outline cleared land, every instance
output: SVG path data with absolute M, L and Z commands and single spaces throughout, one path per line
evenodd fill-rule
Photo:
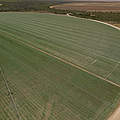
M 88 11 L 94 11 L 107 12 L 111 12 L 109 11 L 115 12 L 119 12 L 120 10 L 120 2 L 76 2 L 78 3 L 74 2 L 76 3 L 72 2 L 74 3 L 69 3 L 59 4 L 51 7 L 53 8 L 60 9 L 69 10 L 73 10 Z
M 120 28 L 120 24 L 114 24 L 112 25 L 116 26 Z
M 37 119 L 50 120 L 103 120 L 107 119 L 109 115 L 113 112 L 118 105 L 120 100 L 120 67 L 119 63 L 120 59 L 120 31 L 116 29 L 106 25 L 83 19 L 78 19 L 70 17 L 46 14 L 32 13 L 1 13 L 0 16 L 0 64 L 2 65 L 1 69 L 0 80 L 0 119 L 10 119 L 14 120 L 18 119 L 27 120 L 39 120 Z M 6 89 L 6 81 L 8 86 Z

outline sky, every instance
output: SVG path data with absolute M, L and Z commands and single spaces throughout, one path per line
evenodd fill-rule
M 120 1 L 120 0 L 71 0 L 74 1 L 109 1 L 107 2 L 112 1 Z M 65 0 L 68 1 L 70 0 Z

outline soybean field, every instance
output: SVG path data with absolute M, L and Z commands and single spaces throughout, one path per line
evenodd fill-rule
M 0 120 L 107 120 L 109 117 L 115 110 L 118 106 L 120 101 L 120 31 L 110 26 L 100 23 L 84 19 L 77 18 L 59 15 L 49 14 L 45 13 L 19 12 L 6 12 L 0 13 Z

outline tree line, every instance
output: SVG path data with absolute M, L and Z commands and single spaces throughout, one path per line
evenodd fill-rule
M 71 15 L 79 17 L 93 19 L 103 21 L 107 21 L 115 23 L 120 23 L 120 12 L 93 12 L 84 11 L 68 10 L 62 10 L 51 8 L 50 7 L 50 6 L 55 5 L 61 3 L 57 1 L 45 1 L 31 0 L 27 1 L 23 0 L 15 0 L 11 1 L 9 0 L 7 1 L 1 1 L 0 4 L 3 4 L 0 7 L 0 12 L 17 11 L 23 12 L 26 11 L 34 11 L 45 12 L 49 12 L 57 14 L 64 14 L 71 13 Z

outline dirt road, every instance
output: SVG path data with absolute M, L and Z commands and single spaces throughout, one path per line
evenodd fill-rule
M 91 19 L 88 19 L 88 20 L 101 23 L 104 24 L 105 24 L 112 27 L 118 29 L 116 30 L 120 30 L 120 28 L 111 24 L 100 21 Z M 71 16 L 70 13 L 67 13 L 67 16 L 77 18 L 81 19 L 85 19 L 87 18 L 82 18 L 74 16 Z
M 109 120 L 120 120 L 120 104 L 117 109 L 115 111 L 108 119 Z

